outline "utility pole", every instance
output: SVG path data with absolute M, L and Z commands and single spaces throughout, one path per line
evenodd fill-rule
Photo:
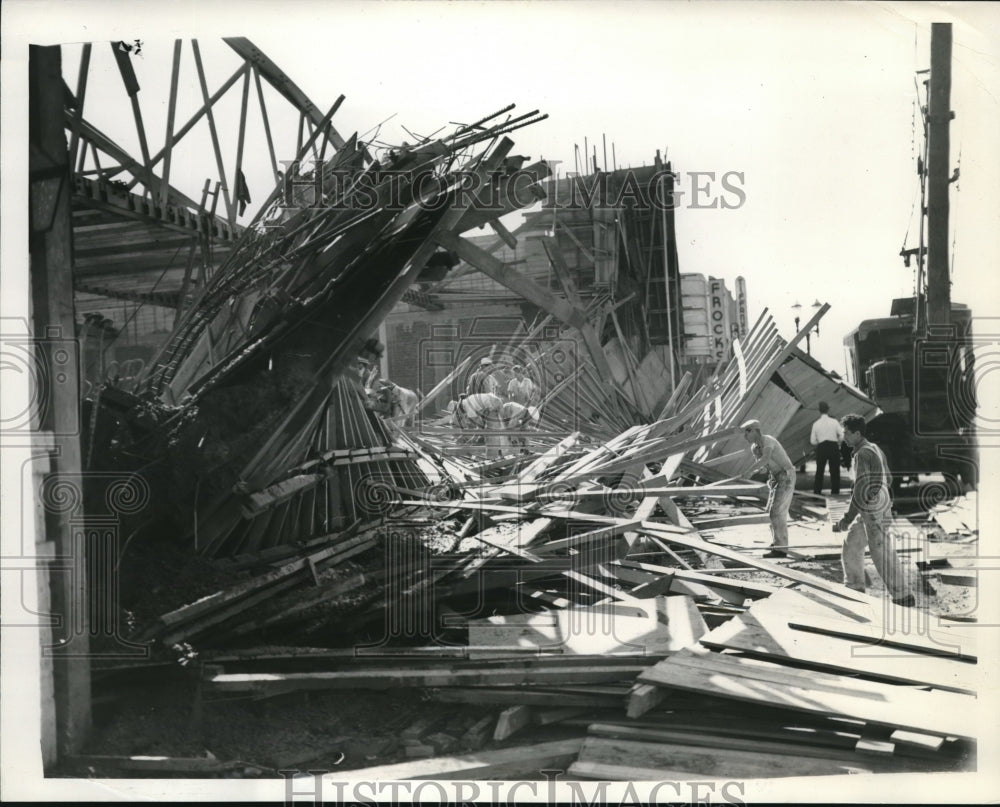
M 949 127 L 953 114 L 950 107 L 952 39 L 952 27 L 950 23 L 933 23 L 931 30 L 931 59 L 928 110 L 927 116 L 928 158 L 927 172 L 928 192 L 926 213 L 928 229 L 927 310 L 927 325 L 948 325 L 950 321 L 951 302 L 950 293 L 950 275 L 948 255 L 950 157 Z

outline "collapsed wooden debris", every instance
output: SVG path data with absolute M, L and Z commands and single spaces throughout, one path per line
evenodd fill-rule
M 570 763 L 574 776 L 607 779 L 780 776 L 962 768 L 973 754 L 977 656 L 973 636 L 944 621 L 929 632 L 913 622 L 926 614 L 893 607 L 795 565 L 837 547 L 822 534 L 840 503 L 796 493 L 788 556 L 767 560 L 766 486 L 743 476 L 750 464 L 739 423 L 753 415 L 801 461 L 808 402 L 826 396 L 835 415 L 872 404 L 797 351 L 797 343 L 827 310 L 825 305 L 792 341 L 783 341 L 766 310 L 707 380 L 685 375 L 669 390 L 659 354 L 632 356 L 610 297 L 582 302 L 557 246 L 565 227 L 542 247 L 566 299 L 556 297 L 462 236 L 487 222 L 509 246 L 499 215 L 532 204 L 549 169 L 542 162 L 522 169 L 504 133 L 534 115 L 492 124 L 498 113 L 442 139 L 397 152 L 380 167 L 354 137 L 304 179 L 349 177 L 321 200 L 274 196 L 200 295 L 186 310 L 157 360 L 130 391 L 103 389 L 100 404 L 114 412 L 103 454 L 128 468 L 154 468 L 184 520 L 179 537 L 232 580 L 144 622 L 131 638 L 195 671 L 198 707 L 231 697 L 267 699 L 295 692 L 411 688 L 433 702 L 491 704 L 499 713 L 455 736 L 428 722 L 402 733 L 407 755 L 433 759 L 357 771 L 367 778 L 503 777 Z M 528 330 L 521 346 L 544 381 L 539 430 L 457 429 L 439 412 L 462 363 L 424 398 L 419 429 L 383 421 L 371 409 L 352 362 L 368 349 L 377 324 L 434 259 L 450 266 L 461 259 L 549 311 Z M 409 183 L 399 207 L 388 206 L 378 168 L 427 169 L 437 178 L 426 199 Z M 457 165 L 506 200 L 507 209 L 484 212 L 455 198 Z M 440 755 L 544 729 L 572 735 L 470 757 Z M 948 532 L 970 531 L 969 514 L 939 509 L 934 517 Z M 227 769 L 231 763 L 148 762 L 148 770 Z M 359 216 L 354 192 L 367 183 L 378 201 Z M 558 355 L 572 342 L 578 359 L 568 371 Z M 515 167 L 533 183 L 506 187 Z
M 210 700 L 240 693 L 258 698 L 319 689 L 415 688 L 424 698 L 443 703 L 493 704 L 499 712 L 477 732 L 462 736 L 420 731 L 403 749 L 423 762 L 361 770 L 356 774 L 398 770 L 404 776 L 444 778 L 450 772 L 478 769 L 538 771 L 517 749 L 503 749 L 475 758 L 438 756 L 439 753 L 539 732 L 543 728 L 575 733 L 574 739 L 555 741 L 572 775 L 601 780 L 704 776 L 726 769 L 729 776 L 800 776 L 851 772 L 954 770 L 970 764 L 975 742 L 975 638 L 958 623 L 916 624 L 928 614 L 894 606 L 793 567 L 791 562 L 765 560 L 753 545 L 735 548 L 713 538 L 725 536 L 728 518 L 738 529 L 761 531 L 760 524 L 747 525 L 738 510 L 760 504 L 766 493 L 758 484 L 738 478 L 700 485 L 684 461 L 691 447 L 726 438 L 726 431 L 694 440 L 685 432 L 646 441 L 656 427 L 638 428 L 612 445 L 584 448 L 571 436 L 521 467 L 481 472 L 483 466 L 452 456 L 453 466 L 478 485 L 459 483 L 450 491 L 460 498 L 393 498 L 378 522 L 307 544 L 297 555 L 277 557 L 273 550 L 228 560 L 230 567 L 263 570 L 226 590 L 162 615 L 146 637 L 195 645 L 203 695 Z M 375 583 L 376 593 L 329 622 L 325 635 L 306 629 L 301 639 L 332 635 L 329 626 L 347 621 L 381 625 L 401 612 L 422 622 L 429 644 L 397 643 L 336 647 L 270 647 L 253 643 L 280 634 L 287 642 L 309 609 L 327 606 L 351 587 Z M 323 575 L 381 545 L 383 567 L 367 567 L 328 581 Z M 703 534 L 685 511 L 694 513 L 711 502 L 733 505 L 728 516 L 697 520 L 719 533 Z M 434 554 L 420 541 L 441 524 L 450 524 L 448 550 Z M 739 579 L 739 569 L 770 573 L 777 585 Z M 805 508 L 793 524 L 816 522 L 816 508 Z M 731 564 L 717 569 L 704 568 L 706 558 Z M 470 611 L 467 597 L 486 598 Z M 712 710 L 741 719 L 713 719 Z

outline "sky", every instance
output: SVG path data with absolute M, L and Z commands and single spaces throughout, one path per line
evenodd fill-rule
M 747 281 L 751 321 L 766 306 L 785 335 L 792 334 L 796 301 L 807 319 L 816 300 L 832 306 L 812 340 L 812 353 L 831 369 L 844 371 L 843 336 L 865 318 L 887 316 L 892 298 L 913 294 L 913 273 L 898 256 L 901 246 L 916 247 L 918 235 L 916 156 L 921 139 L 915 71 L 929 67 L 930 21 L 954 22 L 952 164 L 961 166 L 961 180 L 952 187 L 953 299 L 971 304 L 978 315 L 999 296 L 991 268 L 1000 265 L 1000 224 L 995 194 L 1000 187 L 1000 36 L 994 4 L 825 3 L 359 2 L 277 4 L 248 0 L 238 5 L 174 4 L 170 14 L 153 4 L 80 4 L 115 13 L 85 15 L 72 5 L 32 3 L 28 22 L 46 19 L 45 41 L 64 43 L 64 76 L 75 89 L 79 42 L 115 38 L 142 40 L 142 55 L 132 58 L 141 87 L 140 102 L 152 152 L 163 144 L 173 38 L 198 37 L 211 93 L 240 63 L 219 36 L 246 35 L 276 62 L 324 112 L 341 93 L 347 97 L 333 121 L 339 131 L 397 144 L 517 103 L 517 113 L 538 109 L 550 118 L 513 134 L 516 154 L 561 161 L 560 170 L 573 170 L 575 146 L 597 148 L 598 160 L 620 166 L 650 164 L 658 148 L 671 160 L 691 200 L 692 172 L 714 172 L 716 180 L 698 180 L 718 196 L 721 175 L 736 171 L 747 201 L 738 209 L 695 209 L 684 203 L 676 213 L 681 271 Z M 93 52 L 85 116 L 135 154 L 140 153 L 131 114 L 110 51 L 102 42 Z M 197 200 L 206 177 L 217 173 L 206 126 L 200 124 L 174 156 L 171 181 Z M 245 164 L 251 194 L 258 203 L 272 186 L 269 163 L 252 84 Z M 281 157 L 294 151 L 297 117 L 266 87 L 268 114 Z M 238 84 L 218 106 L 216 116 L 228 172 L 232 174 L 240 96 Z M 183 44 L 177 119 L 182 122 L 202 101 L 189 43 Z M 60 13 L 42 17 L 46 5 Z

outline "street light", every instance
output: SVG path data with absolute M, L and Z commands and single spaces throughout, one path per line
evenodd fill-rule
M 794 320 L 796 333 L 799 333 L 800 323 L 800 312 L 803 307 L 797 300 L 791 307 L 795 313 Z M 811 355 L 811 335 L 813 328 L 817 336 L 820 334 L 818 322 L 806 335 L 807 354 Z M 817 300 L 811 306 L 815 314 L 823 305 Z

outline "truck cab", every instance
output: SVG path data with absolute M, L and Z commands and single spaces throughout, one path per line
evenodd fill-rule
M 930 473 L 943 473 L 952 494 L 967 486 L 975 486 L 978 475 L 975 442 L 976 406 L 970 308 L 958 303 L 951 304 L 951 322 L 948 326 L 930 327 L 919 334 L 914 327 L 916 302 L 912 297 L 894 300 L 890 317 L 865 320 L 845 337 L 849 380 L 877 403 L 880 411 L 868 424 L 869 438 L 885 450 L 896 483 Z

